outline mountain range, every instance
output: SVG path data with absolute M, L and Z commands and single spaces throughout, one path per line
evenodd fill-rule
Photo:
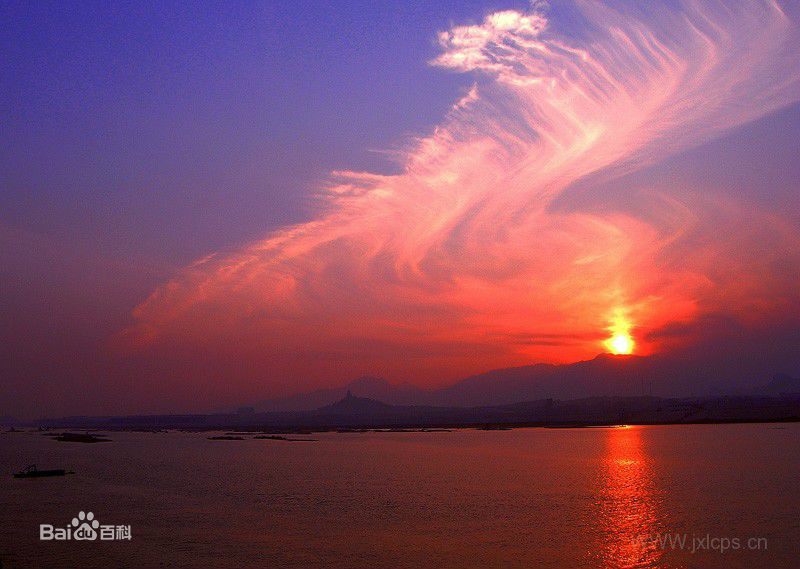
M 784 393 L 800 393 L 800 380 L 784 374 L 778 374 L 764 386 L 765 377 L 748 377 L 733 370 L 720 370 L 686 361 L 653 356 L 618 356 L 602 354 L 590 360 L 567 364 L 539 364 L 494 370 L 467 377 L 443 389 L 427 390 L 408 384 L 393 384 L 382 378 L 362 377 L 338 388 L 322 389 L 276 399 L 260 401 L 251 405 L 256 412 L 309 411 L 340 401 L 349 391 L 352 395 L 401 406 L 420 405 L 458 407 L 491 406 L 545 399 L 575 399 L 591 397 L 621 397 L 644 396 L 675 397 L 733 395 L 780 395 Z

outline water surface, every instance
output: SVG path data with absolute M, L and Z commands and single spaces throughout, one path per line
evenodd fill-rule
M 625 567 L 794 568 L 800 566 L 800 488 L 800 425 L 755 424 L 492 431 L 462 430 L 426 433 L 316 433 L 317 443 L 268 440 L 210 441 L 207 433 L 110 433 L 111 443 L 61 443 L 36 433 L 0 434 L 0 555 L 5 567 L 136 567 L 440 568 Z M 101 523 L 131 525 L 132 541 L 40 542 L 38 533 L 41 522 L 64 527 L 80 511 L 92 511 Z M 44 468 L 69 468 L 75 475 L 32 480 L 13 479 L 10 474 L 33 462 Z M 686 536 L 683 549 L 659 545 L 664 536 Z

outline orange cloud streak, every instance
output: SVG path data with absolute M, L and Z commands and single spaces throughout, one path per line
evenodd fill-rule
M 402 174 L 389 175 L 344 171 L 332 173 L 323 208 L 313 220 L 280 231 L 239 250 L 215 253 L 187 267 L 134 310 L 136 322 L 120 340 L 134 350 L 181 347 L 261 361 L 264 371 L 286 378 L 302 373 L 340 375 L 377 369 L 405 377 L 450 376 L 481 368 L 536 360 L 567 361 L 597 354 L 610 334 L 623 324 L 640 354 L 659 349 L 645 334 L 673 322 L 691 321 L 711 295 L 736 279 L 711 277 L 713 252 L 702 248 L 677 260 L 675 251 L 687 234 L 696 234 L 712 204 L 659 193 L 652 195 L 645 215 L 558 210 L 552 203 L 574 183 L 592 174 L 607 178 L 642 167 L 800 99 L 798 29 L 776 2 L 690 3 L 681 10 L 610 7 L 588 1 L 580 4 L 586 23 L 582 37 L 561 38 L 543 13 L 496 12 L 477 25 L 456 27 L 439 35 L 441 53 L 431 64 L 447 69 L 480 74 L 486 79 L 455 104 L 439 126 L 406 154 Z M 756 298 L 759 294 L 726 289 L 726 294 Z M 796 240 L 796 231 L 790 230 L 778 240 Z M 331 361 L 342 368 L 331 374 Z

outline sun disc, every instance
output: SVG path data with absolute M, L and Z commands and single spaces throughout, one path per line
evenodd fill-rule
M 619 355 L 623 355 L 632 353 L 634 345 L 632 338 L 626 334 L 617 334 L 605 342 L 613 354 Z

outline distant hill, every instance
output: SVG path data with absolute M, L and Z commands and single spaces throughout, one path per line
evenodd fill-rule
M 689 359 L 658 356 L 620 356 L 602 354 L 592 359 L 568 364 L 539 364 L 493 370 L 467 377 L 446 388 L 434 390 L 425 390 L 409 385 L 394 385 L 382 378 L 362 377 L 339 388 L 321 390 L 257 403 L 253 405 L 258 412 L 289 411 L 311 411 L 341 400 L 349 391 L 353 396 L 374 399 L 391 405 L 457 407 L 496 406 L 543 399 L 577 399 L 595 397 L 698 397 L 732 395 L 777 396 L 800 393 L 800 380 L 781 374 L 775 376 L 771 382 L 756 390 L 741 387 L 747 380 L 751 386 L 759 379 L 734 360 L 726 367 Z
M 24 426 L 36 428 L 66 428 L 104 430 L 143 430 L 161 432 L 165 429 L 200 430 L 230 430 L 273 433 L 343 430 L 473 427 L 489 430 L 523 426 L 574 427 L 579 426 L 633 424 L 679 424 L 704 423 L 800 421 L 800 397 L 720 397 L 686 398 L 632 397 L 593 397 L 569 400 L 547 399 L 492 406 L 404 406 L 392 405 L 348 393 L 341 400 L 311 411 L 234 414 L 137 416 L 113 417 L 67 417 L 56 419 L 43 419 Z
M 395 405 L 411 405 L 424 400 L 427 392 L 414 386 L 406 384 L 395 385 L 382 378 L 366 376 L 358 378 L 339 388 L 322 389 L 280 398 L 265 400 L 252 404 L 256 411 L 261 412 L 290 411 L 309 411 L 331 404 L 344 398 L 348 392 L 358 397 L 364 397 L 378 400 Z
M 771 421 L 800 421 L 800 379 L 783 374 L 776 375 L 758 389 L 735 392 L 725 382 L 725 369 L 693 364 L 685 359 L 667 359 L 651 356 L 613 356 L 605 354 L 586 361 L 561 365 L 543 364 L 495 370 L 466 378 L 445 389 L 427 391 L 407 386 L 397 386 L 379 378 L 361 378 L 340 389 L 321 390 L 265 403 L 274 407 L 268 410 L 244 407 L 237 411 L 217 414 L 107 417 L 66 417 L 35 422 L 34 426 L 106 429 L 224 429 L 239 428 L 269 430 L 343 429 L 472 426 L 486 429 L 508 425 L 571 426 L 631 423 L 646 424 Z M 719 393 L 691 393 L 696 384 L 707 390 L 712 378 L 719 378 Z
M 573 399 L 592 397 L 625 397 L 650 395 L 671 396 L 692 394 L 692 383 L 693 371 L 676 369 L 674 365 L 654 357 L 640 356 L 620 356 L 602 354 L 590 360 L 566 364 L 540 364 L 495 370 L 468 377 L 447 388 L 435 392 L 430 403 L 463 406 L 500 405 L 546 398 Z
M 791 396 L 796 397 L 800 397 L 800 378 L 795 378 L 785 374 L 776 374 L 768 384 L 756 389 L 753 393 L 755 395 L 779 397 Z
M 372 415 L 377 415 L 394 412 L 396 407 L 374 399 L 363 397 L 356 397 L 348 390 L 344 398 L 331 404 L 321 407 L 316 411 L 320 414 L 333 415 L 346 415 L 344 416 L 365 414 Z
M 646 357 L 601 355 L 592 360 L 563 365 L 541 364 L 494 370 L 468 377 L 447 388 L 436 390 L 425 390 L 409 385 L 395 385 L 382 378 L 370 377 L 359 378 L 339 388 L 323 389 L 282 398 L 258 402 L 252 405 L 258 412 L 289 411 L 309 411 L 340 401 L 348 392 L 357 397 L 364 397 L 395 405 L 476 406 L 485 405 L 499 405 L 552 397 L 573 398 L 595 396 L 642 395 L 642 385 L 640 369 Z

